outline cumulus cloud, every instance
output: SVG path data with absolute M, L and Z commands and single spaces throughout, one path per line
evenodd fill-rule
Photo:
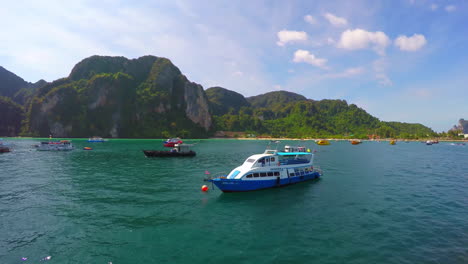
M 308 38 L 307 33 L 303 31 L 294 31 L 282 30 L 277 33 L 278 40 L 277 45 L 281 46 L 285 46 L 288 43 L 292 43 L 306 41 Z
M 322 68 L 326 68 L 326 64 L 327 60 L 322 58 L 319 58 L 315 57 L 315 55 L 306 50 L 297 50 L 294 54 L 294 56 L 293 61 L 297 63 L 303 62 Z
M 448 12 L 452 12 L 456 10 L 456 6 L 454 5 L 449 5 L 445 7 L 445 10 Z
M 350 50 L 365 49 L 370 47 L 380 55 L 385 55 L 385 48 L 390 44 L 390 40 L 384 32 L 379 31 L 375 32 L 371 32 L 361 29 L 357 29 L 353 30 L 347 30 L 342 33 L 339 41 L 337 47 Z
M 348 22 L 347 21 L 345 18 L 340 17 L 336 16 L 333 14 L 329 13 L 325 13 L 323 16 L 334 26 L 346 26 Z
M 304 18 L 304 20 L 310 24 L 317 24 L 317 21 L 315 17 L 314 19 L 314 17 L 310 15 L 306 15 Z
M 399 50 L 408 51 L 416 51 L 422 48 L 427 42 L 424 36 L 420 34 L 414 34 L 413 36 L 409 37 L 402 35 L 399 36 L 395 41 L 395 45 L 399 47 L 401 49 Z

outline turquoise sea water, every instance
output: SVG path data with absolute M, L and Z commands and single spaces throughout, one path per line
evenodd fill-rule
M 145 157 L 141 149 L 162 149 L 162 140 L 111 140 L 105 143 L 88 143 L 84 140 L 73 139 L 77 149 L 71 152 L 40 152 L 31 148 L 40 140 L 10 140 L 14 152 L 0 155 L 0 263 L 46 263 L 40 259 L 51 256 L 47 263 L 271 263 L 468 263 L 468 146 L 454 146 L 445 143 L 429 146 L 416 142 L 407 143 L 399 142 L 394 147 L 385 142 L 368 142 L 355 146 L 347 142 L 333 142 L 328 146 L 318 146 L 307 140 L 305 145 L 317 150 L 315 160 L 324 172 L 323 179 L 282 188 L 246 193 L 223 194 L 217 189 L 204 193 L 200 191 L 206 169 L 212 173 L 227 172 L 243 162 L 250 155 L 264 151 L 267 141 L 215 140 L 202 140 L 196 146 L 197 156 L 193 158 L 151 159 Z M 95 147 L 93 151 L 80 150 L 85 146 Z M 293 145 L 299 142 L 283 141 Z

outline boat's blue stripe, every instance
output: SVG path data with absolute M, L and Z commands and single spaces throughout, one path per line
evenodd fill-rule
M 320 177 L 320 174 L 317 172 L 313 172 L 313 173 L 300 176 L 285 178 L 281 178 L 278 183 L 278 179 L 258 180 L 250 180 L 228 179 L 221 179 L 219 178 L 211 180 L 220 190 L 227 192 L 234 192 L 251 191 L 282 186 L 296 183 L 314 179 Z

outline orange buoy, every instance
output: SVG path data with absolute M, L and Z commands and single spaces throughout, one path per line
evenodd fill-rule
M 92 150 L 92 148 L 90 147 L 85 147 L 82 149 L 87 150 Z
M 207 189 L 209 189 L 207 185 L 203 185 L 201 188 L 202 191 L 205 192 L 209 190 Z

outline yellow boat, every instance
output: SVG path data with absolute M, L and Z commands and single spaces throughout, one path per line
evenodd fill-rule
M 395 145 L 396 143 L 396 141 L 395 140 L 391 140 L 390 143 L 390 145 Z
M 315 142 L 319 145 L 330 145 L 330 142 L 327 140 L 319 140 Z

